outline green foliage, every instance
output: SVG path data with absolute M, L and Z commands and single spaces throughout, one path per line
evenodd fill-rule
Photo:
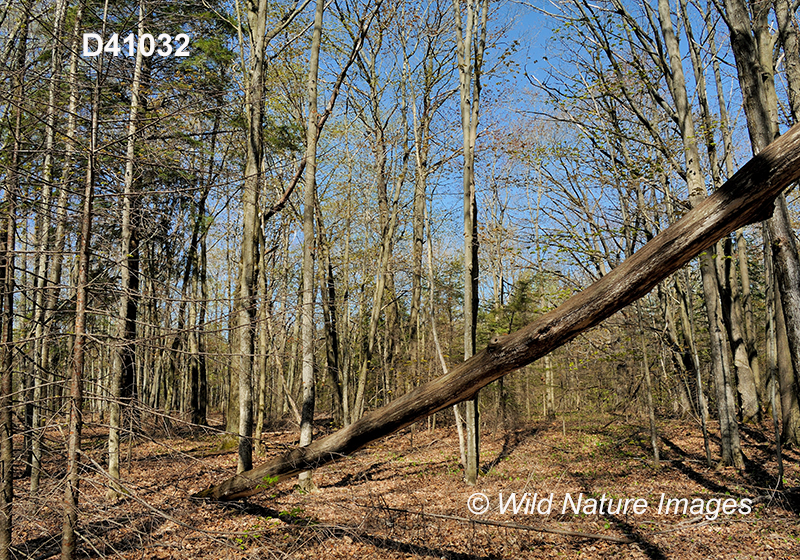
M 300 125 L 295 122 L 284 123 L 276 122 L 276 119 L 269 117 L 265 119 L 264 128 L 264 143 L 274 152 L 299 152 L 302 148 L 305 142 L 304 131 Z

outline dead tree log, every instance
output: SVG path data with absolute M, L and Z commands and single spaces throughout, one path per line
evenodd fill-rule
M 800 178 L 800 123 L 752 159 L 716 192 L 691 210 L 680 220 L 658 235 L 610 273 L 554 310 L 514 333 L 492 338 L 485 349 L 446 374 L 417 388 L 386 406 L 368 413 L 355 423 L 305 447 L 298 447 L 251 470 L 239 474 L 195 495 L 222 500 L 234 500 L 258 493 L 276 481 L 342 458 L 372 442 L 452 405 L 471 398 L 478 390 L 504 375 L 545 355 L 645 295 L 662 280 L 728 233 L 746 225 L 762 221 L 772 214 L 775 197 L 787 186 Z

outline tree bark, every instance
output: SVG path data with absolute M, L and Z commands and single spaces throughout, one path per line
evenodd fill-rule
M 37 289 L 35 299 L 35 329 L 33 409 L 31 423 L 31 440 L 30 487 L 31 494 L 37 493 L 40 479 L 42 450 L 41 414 L 43 409 L 43 381 L 46 377 L 48 369 L 49 343 L 46 339 L 49 332 L 46 303 L 48 289 L 54 289 L 49 283 L 48 264 L 51 260 L 48 253 L 53 250 L 53 240 L 50 232 L 53 220 L 52 189 L 54 170 L 53 162 L 55 151 L 57 91 L 59 82 L 62 78 L 62 47 L 63 29 L 66 11 L 66 0 L 59 0 L 56 5 L 56 12 L 54 25 L 48 94 L 47 117 L 45 147 L 45 158 L 43 166 L 42 189 L 43 194 L 42 201 L 43 215 L 38 224 L 39 230 L 37 242 Z
M 98 57 L 96 79 L 93 90 L 90 137 L 81 221 L 81 231 L 78 255 L 78 265 L 76 285 L 75 319 L 70 382 L 69 415 L 69 432 L 61 549 L 61 560 L 70 560 L 75 556 L 78 519 L 78 509 L 80 478 L 79 472 L 83 418 L 83 375 L 85 355 L 88 284 L 95 173 L 100 104 L 100 77 L 103 72 L 103 57 Z M 103 13 L 103 37 L 105 33 L 106 13 Z
M 742 0 L 725 0 L 726 21 L 729 27 L 753 153 L 757 154 L 768 145 L 778 133 L 777 122 L 777 97 L 775 93 L 772 48 L 775 38 L 770 31 L 768 19 L 768 4 L 758 6 L 752 21 L 746 3 Z M 794 371 L 796 379 L 800 378 L 800 262 L 789 218 L 785 197 L 780 195 L 776 200 L 775 211 L 767 223 L 769 234 L 768 241 L 772 249 L 775 275 L 781 298 Z
M 785 320 L 774 271 L 774 264 L 771 252 L 768 245 L 765 249 L 766 277 L 767 288 L 766 292 L 768 320 L 767 347 L 770 352 L 769 361 L 770 376 L 773 383 L 778 383 L 780 390 L 780 401 L 782 424 L 781 440 L 788 445 L 796 446 L 800 445 L 800 405 L 798 405 L 798 393 L 794 378 L 791 357 L 786 330 Z
M 638 327 L 642 353 L 642 367 L 645 380 L 646 392 L 646 396 L 650 433 L 651 446 L 653 453 L 653 464 L 657 469 L 660 465 L 660 456 L 658 444 L 658 436 L 656 424 L 655 408 L 654 406 L 652 381 L 647 350 L 647 346 L 646 335 L 642 318 L 641 301 L 636 301 Z
M 116 499 L 123 489 L 118 483 L 120 476 L 119 462 L 120 456 L 120 439 L 122 400 L 124 396 L 128 406 L 130 401 L 135 360 L 134 344 L 136 336 L 138 277 L 138 243 L 132 222 L 135 145 L 138 126 L 138 118 L 140 103 L 140 87 L 143 57 L 141 48 L 137 50 L 131 87 L 131 98 L 127 136 L 126 159 L 123 183 L 121 232 L 121 256 L 120 271 L 121 287 L 118 317 L 119 324 L 118 347 L 114 349 L 112 365 L 109 411 L 108 460 L 108 473 L 112 480 L 106 499 Z M 139 4 L 138 33 L 142 37 L 145 27 L 145 9 L 143 0 Z
M 793 123 L 800 122 L 800 47 L 798 43 L 798 35 L 796 14 L 792 15 L 789 0 L 774 0 L 774 8 L 779 31 L 778 37 L 784 52 L 784 64 L 789 93 L 789 104 Z
M 16 49 L 16 55 L 12 64 L 13 136 L 8 155 L 9 166 L 5 181 L 4 198 L 3 203 L 5 219 L 0 221 L 0 316 L 2 320 L 0 331 L 0 474 L 2 478 L 0 486 L 0 556 L 3 560 L 11 558 L 13 499 L 13 416 L 14 325 L 14 305 L 17 213 L 17 205 L 21 198 L 19 177 L 22 149 L 22 116 L 24 108 L 24 88 L 27 59 L 27 46 L 31 3 L 27 1 L 22 8 L 19 39 Z
M 489 1 L 467 0 L 465 20 L 462 25 L 461 0 L 454 0 L 457 62 L 459 73 L 459 85 L 463 148 L 463 213 L 464 235 L 464 353 L 465 361 L 475 354 L 475 348 L 478 305 L 478 283 L 479 275 L 478 260 L 477 209 L 474 162 L 481 87 L 480 81 L 486 37 Z M 471 401 L 466 403 L 467 463 L 465 467 L 465 480 L 469 486 L 477 483 L 480 444 L 479 440 L 480 424 L 477 393 Z
M 317 103 L 319 62 L 324 9 L 324 0 L 317 0 L 312 37 L 307 90 L 308 113 L 306 135 L 304 208 L 303 215 L 303 260 L 302 267 L 303 275 L 302 318 L 302 379 L 303 395 L 299 446 L 308 446 L 312 440 L 315 403 L 314 342 L 315 337 L 314 314 L 314 281 L 315 267 L 313 250 L 315 243 L 314 220 L 316 195 L 317 147 L 319 132 L 319 116 Z M 302 491 L 311 491 L 314 487 L 310 471 L 304 471 L 299 478 L 299 484 Z
M 0 339 L 0 367 L 2 371 L 0 382 L 0 456 L 2 484 L 0 488 L 0 557 L 4 560 L 11 559 L 12 527 L 13 477 L 13 360 L 14 347 L 13 334 L 14 312 L 13 308 L 15 283 L 14 277 L 16 227 L 16 211 L 18 183 L 15 162 L 19 150 L 14 148 L 10 173 L 6 178 L 4 219 L 0 223 L 0 301 L 2 324 Z
M 264 248 L 259 254 L 258 277 L 258 292 L 263 303 L 258 312 L 258 321 L 259 325 L 258 334 L 257 362 L 258 378 L 256 389 L 256 398 L 254 434 L 254 450 L 257 455 L 263 454 L 264 448 L 262 440 L 263 428 L 265 420 L 267 383 L 269 352 L 268 348 L 269 332 L 268 324 L 272 310 L 271 294 L 268 288 L 268 281 L 265 239 L 263 232 L 263 227 L 259 226 L 258 231 L 259 245 Z
M 741 417 L 744 422 L 755 422 L 760 417 L 760 409 L 755 387 L 755 375 L 751 367 L 743 327 L 742 311 L 736 284 L 735 270 L 730 259 L 732 251 L 729 239 L 720 241 L 716 255 L 718 292 L 720 297 L 721 317 L 726 330 L 734 365 L 736 384 L 740 397 Z M 709 160 L 709 167 L 715 189 L 722 184 L 713 120 L 707 94 L 704 70 L 698 42 L 695 40 L 690 19 L 687 14 L 686 0 L 679 1 L 696 84 L 696 94 L 700 103 L 700 114 L 702 121 L 702 130 Z
M 341 352 L 338 328 L 338 314 L 336 285 L 329 244 L 325 232 L 321 209 L 317 200 L 315 204 L 317 223 L 318 248 L 322 254 L 323 284 L 321 292 L 325 338 L 327 372 L 332 386 L 331 389 L 334 402 L 334 421 L 339 424 L 344 423 L 345 411 L 340 373 L 341 367 Z
M 263 154 L 263 116 L 265 62 L 267 0 L 247 3 L 247 20 L 250 33 L 251 64 L 247 78 L 246 103 L 248 122 L 247 145 L 243 197 L 243 227 L 239 273 L 235 303 L 235 315 L 237 319 L 238 347 L 237 365 L 239 398 L 239 424 L 238 469 L 241 473 L 252 468 L 252 441 L 253 419 L 252 379 L 254 356 L 254 322 L 256 314 L 256 301 L 254 291 L 254 278 L 257 253 L 258 199 L 261 185 Z
M 683 218 L 659 234 L 631 257 L 584 291 L 570 298 L 563 304 L 515 333 L 492 339 L 486 349 L 442 376 L 419 387 L 388 405 L 366 415 L 357 422 L 303 448 L 296 448 L 248 472 L 240 474 L 201 492 L 196 496 L 227 500 L 242 498 L 256 493 L 264 488 L 264 477 L 276 476 L 284 478 L 310 468 L 316 468 L 362 448 L 369 443 L 447 407 L 470 398 L 483 387 L 506 374 L 547 354 L 646 294 L 662 280 L 680 268 L 723 236 L 740 227 L 765 219 L 772 210 L 775 197 L 785 188 L 800 177 L 800 124 L 750 161 L 717 191 L 685 214 Z
M 722 451 L 722 464 L 744 468 L 744 462 L 741 454 L 738 427 L 732 395 L 731 371 L 724 366 L 727 353 L 722 327 L 722 320 L 719 308 L 720 303 L 717 276 L 710 248 L 700 255 L 700 266 L 704 296 L 709 325 L 710 345 L 715 383 L 720 424 Z M 674 100 L 677 119 L 683 142 L 686 170 L 686 179 L 689 190 L 689 200 L 692 205 L 696 205 L 706 197 L 706 190 L 700 166 L 700 159 L 693 118 L 689 103 L 679 47 L 671 19 L 669 0 L 658 0 L 658 12 L 661 29 L 668 55 L 670 89 Z

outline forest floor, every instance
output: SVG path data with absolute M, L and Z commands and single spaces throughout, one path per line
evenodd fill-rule
M 625 423 L 625 418 L 569 416 L 565 419 L 511 427 L 486 426 L 482 440 L 482 473 L 475 488 L 464 485 L 459 464 L 457 435 L 453 426 L 406 429 L 313 474 L 318 490 L 307 494 L 297 492 L 291 479 L 243 502 L 220 503 L 191 499 L 191 495 L 236 473 L 235 440 L 223 434 L 172 427 L 127 443 L 123 452 L 123 480 L 129 495 L 113 503 L 104 498 L 109 482 L 96 467 L 104 461 L 105 431 L 88 426 L 85 432 L 85 471 L 81 485 L 80 557 L 139 559 L 408 559 L 671 558 L 800 559 L 800 455 L 796 449 L 783 452 L 786 492 L 774 492 L 777 468 L 769 425 L 742 428 L 747 470 L 708 468 L 698 425 L 665 419 L 659 423 L 662 465 L 657 470 L 652 463 L 647 429 Z M 15 480 L 14 539 L 16 557 L 44 559 L 56 555 L 61 524 L 64 456 L 52 455 L 44 465 L 49 474 L 35 498 L 27 492 L 28 479 Z M 288 431 L 265 434 L 270 457 L 295 445 L 297 434 Z M 479 515 L 471 512 L 467 503 L 477 491 L 488 499 L 489 511 Z M 667 500 L 682 500 L 677 514 L 664 508 Z M 484 506 L 482 495 L 469 502 L 474 509 Z M 615 511 L 628 500 L 628 513 Z M 713 441 L 712 454 L 718 454 L 718 442 Z

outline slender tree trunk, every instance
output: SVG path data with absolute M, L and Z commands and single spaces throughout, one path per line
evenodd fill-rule
M 315 203 L 317 220 L 318 247 L 322 255 L 323 276 L 324 282 L 321 290 L 326 347 L 326 359 L 328 376 L 330 377 L 331 387 L 334 403 L 334 422 L 343 423 L 345 416 L 343 401 L 342 386 L 340 378 L 340 358 L 341 352 L 338 332 L 337 307 L 337 297 L 335 280 L 329 245 L 325 233 L 321 210 L 318 199 Z
M 440 342 L 438 334 L 438 329 L 436 325 L 435 298 L 435 279 L 433 269 L 433 260 L 432 237 L 429 235 L 427 247 L 427 266 L 428 280 L 430 285 L 429 300 L 429 310 L 432 333 L 435 351 L 441 366 L 443 375 L 447 375 L 449 371 Z M 466 451 L 466 441 L 459 402 L 452 406 L 459 441 L 460 463 L 465 468 L 467 464 Z M 423 207 L 423 221 L 427 222 L 427 214 L 426 207 Z M 428 223 L 428 228 L 430 231 L 430 224 Z
M 415 157 L 416 169 L 414 187 L 412 225 L 412 279 L 411 300 L 409 306 L 409 336 L 411 364 L 413 368 L 419 367 L 420 353 L 420 312 L 422 300 L 423 254 L 424 232 L 424 218 L 426 202 L 427 178 L 428 173 L 427 164 L 429 142 L 427 138 L 429 133 L 427 124 L 423 121 L 420 126 L 414 125 L 415 141 Z
M 2 483 L 0 490 L 0 558 L 6 560 L 11 558 L 12 529 L 13 478 L 13 367 L 14 342 L 13 338 L 15 281 L 14 276 L 16 232 L 16 209 L 18 194 L 19 129 L 21 109 L 18 104 L 15 128 L 16 132 L 9 172 L 6 178 L 5 198 L 3 202 L 5 216 L 0 225 L 0 287 L 1 292 L 0 308 L 2 319 L 2 327 L 0 335 L 0 366 L 2 370 L 0 381 L 0 456 Z M 15 88 L 17 94 L 21 87 L 19 83 Z
M 771 370 L 777 370 L 777 381 L 780 386 L 782 426 L 782 440 L 786 445 L 800 446 L 800 406 L 798 402 L 798 397 L 786 328 L 785 318 L 775 276 L 775 270 L 772 254 L 767 245 L 765 251 L 765 258 L 767 277 L 767 311 L 772 313 L 768 318 L 768 331 L 767 348 L 773 352 L 769 357 L 769 366 Z
M 239 398 L 239 431 L 238 466 L 239 472 L 252 469 L 252 447 L 253 413 L 252 380 L 254 356 L 254 323 L 256 312 L 256 300 L 254 292 L 254 277 L 257 254 L 258 199 L 261 186 L 263 151 L 263 124 L 262 120 L 264 96 L 265 52 L 266 43 L 265 36 L 267 0 L 247 4 L 247 17 L 250 33 L 250 69 L 247 83 L 246 98 L 248 121 L 247 148 L 243 200 L 243 229 L 236 299 L 234 304 L 237 321 L 238 343 L 237 365 Z
M 656 425 L 655 408 L 653 400 L 653 391 L 651 375 L 647 350 L 647 344 L 642 317 L 641 302 L 636 303 L 637 309 L 637 314 L 642 354 L 642 367 L 645 379 L 648 416 L 650 428 L 650 434 L 651 446 L 653 453 L 653 463 L 657 469 L 660 465 L 660 459 L 658 443 L 658 435 Z
M 112 367 L 109 409 L 108 464 L 108 472 L 112 482 L 107 494 L 107 500 L 115 499 L 120 495 L 121 487 L 118 483 L 120 476 L 120 432 L 122 425 L 121 413 L 123 395 L 126 405 L 130 405 L 129 390 L 123 390 L 123 386 L 131 383 L 135 366 L 135 350 L 133 346 L 136 338 L 138 275 L 138 244 L 132 223 L 135 144 L 138 126 L 138 118 L 140 103 L 140 88 L 143 57 L 141 48 L 137 50 L 131 89 L 131 101 L 130 105 L 122 203 L 120 276 L 122 288 L 120 294 L 118 319 L 119 323 L 118 346 L 114 351 Z M 139 16 L 138 31 L 140 37 L 144 33 L 146 9 L 142 0 L 139 6 Z
M 15 343 L 13 337 L 17 214 L 17 205 L 21 197 L 19 176 L 22 150 L 22 117 L 24 106 L 24 86 L 27 61 L 27 47 L 31 1 L 23 4 L 16 55 L 12 65 L 13 137 L 10 148 L 9 166 L 5 181 L 4 220 L 0 217 L 0 315 L 2 322 L 0 329 L 0 422 L 0 475 L 2 479 L 0 487 L 0 559 L 11 559 L 13 484 L 13 376 Z
M 200 297 L 197 329 L 198 397 L 196 401 L 196 410 L 194 414 L 193 421 L 202 425 L 207 424 L 207 414 L 209 399 L 209 393 L 207 369 L 205 327 L 208 302 L 207 259 L 207 246 L 205 236 L 202 236 L 200 244 L 201 251 L 200 260 Z
M 722 323 L 719 308 L 719 296 L 717 278 L 712 256 L 708 250 L 700 255 L 700 265 L 705 302 L 709 323 L 710 344 L 720 422 L 722 450 L 722 464 L 743 468 L 744 464 L 740 446 L 739 435 L 732 392 L 731 372 L 723 368 L 726 353 L 724 336 L 720 327 Z M 672 95 L 674 99 L 678 124 L 683 140 L 687 180 L 690 203 L 695 206 L 706 197 L 705 186 L 700 166 L 700 159 L 693 119 L 686 91 L 686 86 L 679 47 L 671 19 L 669 0 L 658 0 L 658 11 L 661 30 L 668 55 L 672 79 L 670 83 Z
M 103 57 L 98 57 L 92 103 L 90 138 L 81 222 L 81 231 L 78 254 L 78 265 L 76 285 L 75 324 L 75 331 L 72 354 L 69 407 L 69 432 L 61 552 L 61 560 L 72 560 L 76 550 L 76 534 L 78 522 L 78 508 L 80 477 L 79 469 L 80 464 L 83 400 L 83 379 L 85 354 L 88 275 L 91 241 L 95 172 L 100 103 L 100 77 L 103 72 Z M 107 8 L 107 2 L 103 14 L 103 32 L 100 36 L 105 36 L 105 27 Z
M 37 242 L 37 286 L 35 306 L 35 331 L 33 409 L 31 426 L 32 436 L 30 474 L 30 487 L 31 495 L 37 493 L 40 479 L 42 454 L 41 447 L 41 418 L 43 407 L 43 381 L 46 377 L 49 365 L 47 362 L 49 341 L 45 339 L 49 334 L 49 328 L 46 321 L 47 314 L 46 305 L 48 290 L 53 289 L 49 282 L 48 264 L 51 260 L 48 253 L 53 250 L 53 240 L 50 233 L 53 221 L 54 208 L 52 204 L 54 167 L 53 162 L 55 149 L 57 92 L 59 82 L 62 78 L 62 50 L 63 28 L 66 10 L 66 0 L 59 0 L 56 5 L 48 94 L 46 137 L 45 142 L 45 159 L 43 167 L 43 195 L 42 206 L 43 210 Z
M 459 85 L 464 158 L 463 177 L 464 269 L 464 354 L 465 360 L 474 355 L 478 307 L 478 281 L 479 277 L 478 260 L 477 209 L 474 162 L 481 87 L 481 75 L 486 37 L 489 1 L 467 0 L 465 21 L 462 25 L 461 0 L 454 0 L 456 45 L 459 74 Z M 465 481 L 469 486 L 477 483 L 480 444 L 479 440 L 480 424 L 478 405 L 478 394 L 466 406 L 467 444 L 467 463 L 465 467 Z
M 208 160 L 205 182 L 196 209 L 196 213 L 187 260 L 187 271 L 191 271 L 191 302 L 189 310 L 191 330 L 189 334 L 189 367 L 191 423 L 204 426 L 207 422 L 208 392 L 205 349 L 205 329 L 207 302 L 207 269 L 206 238 L 208 231 L 206 203 L 214 178 L 214 164 L 217 139 L 221 119 L 222 99 L 218 96 L 210 138 L 210 153 Z M 189 281 L 185 274 L 184 281 Z
M 254 437 L 255 453 L 261 455 L 264 451 L 262 436 L 265 417 L 268 368 L 268 337 L 268 324 L 272 308 L 267 280 L 266 246 L 262 227 L 258 228 L 259 243 L 262 248 L 259 255 L 258 278 L 258 290 L 263 304 L 259 310 L 258 325 L 259 323 L 258 334 L 257 366 L 258 376 L 256 403 L 256 418 L 254 430 Z
M 69 203 L 68 198 L 72 191 L 70 184 L 72 177 L 75 154 L 78 149 L 77 134 L 77 125 L 78 105 L 80 94 L 78 78 L 78 63 L 80 52 L 80 35 L 84 6 L 81 2 L 76 10 L 70 49 L 69 88 L 69 96 L 65 145 L 58 195 L 52 262 L 48 270 L 48 284 L 52 287 L 47 294 L 44 321 L 49 333 L 60 295 L 62 268 L 66 238 Z M 51 372 L 59 371 L 55 353 L 51 353 L 49 343 L 42 346 L 42 360 Z M 50 408 L 60 409 L 61 383 L 53 385 L 53 396 Z M 52 373 L 48 378 L 54 381 L 58 379 L 58 374 Z M 45 336 L 44 341 L 50 340 Z
M 695 339 L 695 334 L 692 290 L 690 283 L 688 270 L 684 270 L 685 290 L 680 289 L 679 283 L 676 278 L 675 286 L 680 296 L 681 304 L 680 308 L 682 325 L 687 341 L 688 339 L 695 375 L 695 383 L 697 395 L 697 402 L 704 441 L 704 447 L 707 466 L 713 465 L 708 432 L 708 407 L 703 384 L 701 367 Z
M 303 216 L 303 287 L 302 310 L 302 372 L 303 398 L 300 433 L 300 446 L 307 446 L 312 442 L 315 401 L 314 344 L 315 333 L 314 322 L 314 246 L 315 242 L 314 223 L 316 192 L 317 148 L 319 129 L 319 116 L 317 104 L 318 88 L 317 84 L 319 68 L 321 38 L 323 22 L 324 0 L 317 0 L 312 38 L 307 90 L 308 100 L 308 114 L 306 135 L 304 211 Z M 302 491 L 309 491 L 314 488 L 310 470 L 300 474 L 299 484 Z
M 766 309 L 767 327 L 766 331 L 767 365 L 769 378 L 768 387 L 770 398 L 770 406 L 774 429 L 776 459 L 778 463 L 778 481 L 777 488 L 783 488 L 782 436 L 778 416 L 778 404 L 776 400 L 776 394 L 778 382 L 777 328 L 780 300 L 776 296 L 776 292 L 774 280 L 774 272 L 771 260 L 771 255 L 766 245 L 764 248 L 766 280 Z M 793 419 L 796 428 L 798 415 L 796 397 L 794 403 L 789 402 L 789 409 L 794 408 L 789 418 L 784 415 L 784 428 L 789 427 Z M 787 402 L 796 394 L 793 390 L 789 392 Z M 790 379 L 794 377 L 789 375 Z
M 678 379 L 675 385 L 678 393 L 673 406 L 678 407 L 682 416 L 692 412 L 698 412 L 693 405 L 689 383 L 691 379 L 691 374 L 694 370 L 690 349 L 686 336 L 680 337 L 675 321 L 675 312 L 673 301 L 678 298 L 666 284 L 658 285 L 659 298 L 664 314 L 666 326 L 665 331 L 667 335 L 673 363 Z M 673 278 L 673 285 L 676 279 Z

